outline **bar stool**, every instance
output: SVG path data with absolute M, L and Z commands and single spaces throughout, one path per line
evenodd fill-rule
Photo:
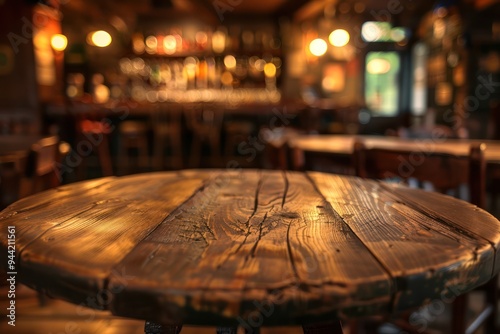
M 183 168 L 182 139 L 182 128 L 181 124 L 182 110 L 182 106 L 177 103 L 160 104 L 153 112 L 151 116 L 152 126 L 154 139 L 153 150 L 153 165 L 156 170 L 161 170 L 164 168 L 165 156 L 165 148 L 169 147 L 171 151 L 169 159 L 170 163 L 169 165 L 174 169 L 179 169 Z
M 112 130 L 110 124 L 104 122 L 104 116 L 97 105 L 93 104 L 89 98 L 84 98 L 80 101 L 73 101 L 69 111 L 75 116 L 76 128 L 76 135 L 74 147 L 76 153 L 81 161 L 77 169 L 77 178 L 80 180 L 87 178 L 88 174 L 88 160 L 92 154 L 97 154 L 102 176 L 109 176 L 113 175 L 113 171 L 109 147 L 109 141 L 108 137 Z
M 190 157 L 190 166 L 195 167 L 199 167 L 201 163 L 202 150 L 204 144 L 208 144 L 208 148 L 210 149 L 211 164 L 212 166 L 214 161 L 220 161 L 221 151 L 220 144 L 220 140 L 223 116 L 223 112 L 212 105 L 208 104 L 197 104 L 189 107 L 186 111 L 186 118 L 190 129 L 192 133 L 192 139 Z
M 129 121 L 124 121 L 120 123 L 119 128 L 120 146 L 118 159 L 119 163 L 119 168 L 127 173 L 131 172 L 131 167 L 138 168 L 149 168 L 148 139 L 148 125 L 143 121 L 135 121 L 131 120 Z M 132 166 L 131 161 L 131 150 L 136 150 L 137 152 L 135 166 Z
M 431 182 L 435 190 L 444 193 L 448 190 L 458 188 L 463 184 L 467 184 L 469 193 L 469 202 L 481 208 L 485 208 L 486 196 L 485 188 L 486 180 L 485 144 L 471 144 L 468 156 L 460 156 L 431 152 L 426 152 L 425 158 L 412 165 L 412 173 L 402 173 L 401 161 L 411 161 L 415 150 L 393 149 L 384 149 L 368 148 L 360 141 L 354 144 L 353 162 L 356 175 L 365 178 L 374 178 L 381 179 L 397 177 L 406 182 L 410 177 L 418 180 Z M 484 324 L 485 333 L 497 333 L 496 316 L 498 309 L 498 275 L 486 283 L 473 291 L 482 291 L 485 296 L 485 306 L 470 324 L 466 323 L 466 316 L 468 309 L 468 294 L 462 294 L 453 300 L 450 333 L 473 333 Z M 405 329 L 411 328 L 405 319 L 398 319 L 398 325 Z
M 232 156 L 238 148 L 240 143 L 248 141 L 255 129 L 254 125 L 251 121 L 239 120 L 231 120 L 224 123 L 225 144 L 224 153 L 227 157 Z

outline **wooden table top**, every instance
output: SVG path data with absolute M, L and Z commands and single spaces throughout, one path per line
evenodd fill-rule
M 67 185 L 20 200 L 0 213 L 0 248 L 3 255 L 7 252 L 8 226 L 15 226 L 16 261 L 13 268 L 8 268 L 6 258 L 0 262 L 1 269 L 17 272 L 17 281 L 78 305 L 112 310 L 112 314 L 164 323 L 215 325 L 236 322 L 237 316 L 246 319 L 254 312 L 262 312 L 265 325 L 287 325 L 344 316 L 390 312 L 420 305 L 426 301 L 449 299 L 487 281 L 500 270 L 500 222 L 488 213 L 465 202 L 444 195 L 353 177 L 313 172 L 187 170 L 121 177 L 110 177 Z
M 485 159 L 489 163 L 500 163 L 500 141 L 484 140 L 452 139 L 439 138 L 421 139 L 406 139 L 394 137 L 355 135 L 298 135 L 288 140 L 289 146 L 312 152 L 351 155 L 353 152 L 353 145 L 356 140 L 362 141 L 367 148 L 375 148 L 401 150 L 413 150 L 424 153 L 427 152 L 446 153 L 459 156 L 469 154 L 470 145 L 474 143 L 486 143 Z

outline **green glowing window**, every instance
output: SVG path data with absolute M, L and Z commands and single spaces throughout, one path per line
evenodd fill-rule
M 365 100 L 368 108 L 372 111 L 374 115 L 381 116 L 393 116 L 397 114 L 398 110 L 399 92 L 399 86 L 398 82 L 400 67 L 400 57 L 397 52 L 369 52 L 366 57 L 365 78 Z

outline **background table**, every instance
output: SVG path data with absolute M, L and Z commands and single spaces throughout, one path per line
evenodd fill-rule
M 396 150 L 413 150 L 424 153 L 429 152 L 450 154 L 459 156 L 469 154 L 470 145 L 474 143 L 486 143 L 485 158 L 488 164 L 500 164 L 500 141 L 465 139 L 450 139 L 437 137 L 433 138 L 407 139 L 395 137 L 343 135 L 299 135 L 294 137 L 289 137 L 287 144 L 292 148 L 298 148 L 304 151 L 342 155 L 352 155 L 355 141 L 357 140 L 362 141 L 367 148 L 391 149 Z
M 34 135 L 4 135 L 0 137 L 0 163 L 9 162 L 16 162 L 22 159 L 24 159 L 29 155 L 32 145 L 36 143 L 41 137 Z
M 17 280 L 52 296 L 80 305 L 111 310 L 113 314 L 168 324 L 246 326 L 303 324 L 352 316 L 397 312 L 437 299 L 449 300 L 487 281 L 500 270 L 500 222 L 486 212 L 462 201 L 443 195 L 352 177 L 309 172 L 189 170 L 180 172 L 155 173 L 117 178 L 110 177 L 68 185 L 23 199 L 0 213 L 0 243 L 2 255 L 7 253 L 7 226 L 15 226 Z M 6 271 L 5 259 L 0 265 Z

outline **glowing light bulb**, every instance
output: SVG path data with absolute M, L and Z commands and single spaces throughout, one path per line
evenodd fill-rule
M 264 72 L 266 77 L 271 78 L 275 77 L 276 75 L 276 66 L 272 63 L 267 63 L 264 67 Z
M 51 45 L 54 50 L 59 51 L 63 51 L 66 49 L 68 41 L 67 40 L 66 36 L 65 36 L 61 34 L 56 34 L 52 36 L 51 41 Z
M 227 55 L 224 59 L 224 65 L 229 69 L 234 69 L 236 67 L 237 63 L 237 62 L 235 57 L 231 55 Z
M 112 41 L 112 37 L 111 36 L 108 32 L 101 30 L 100 30 L 92 33 L 91 32 L 90 38 L 91 44 L 96 46 L 99 47 L 106 47 L 110 45 Z
M 325 54 L 327 50 L 327 44 L 323 39 L 319 39 L 319 38 L 312 41 L 311 42 L 309 46 L 309 49 L 312 54 L 319 57 Z
M 172 35 L 168 35 L 163 39 L 163 43 L 165 51 L 168 54 L 174 54 L 177 48 L 177 42 L 176 38 Z
M 329 40 L 330 44 L 336 47 L 341 47 L 346 46 L 350 39 L 350 37 L 349 33 L 346 30 L 342 29 L 335 29 L 329 36 Z

